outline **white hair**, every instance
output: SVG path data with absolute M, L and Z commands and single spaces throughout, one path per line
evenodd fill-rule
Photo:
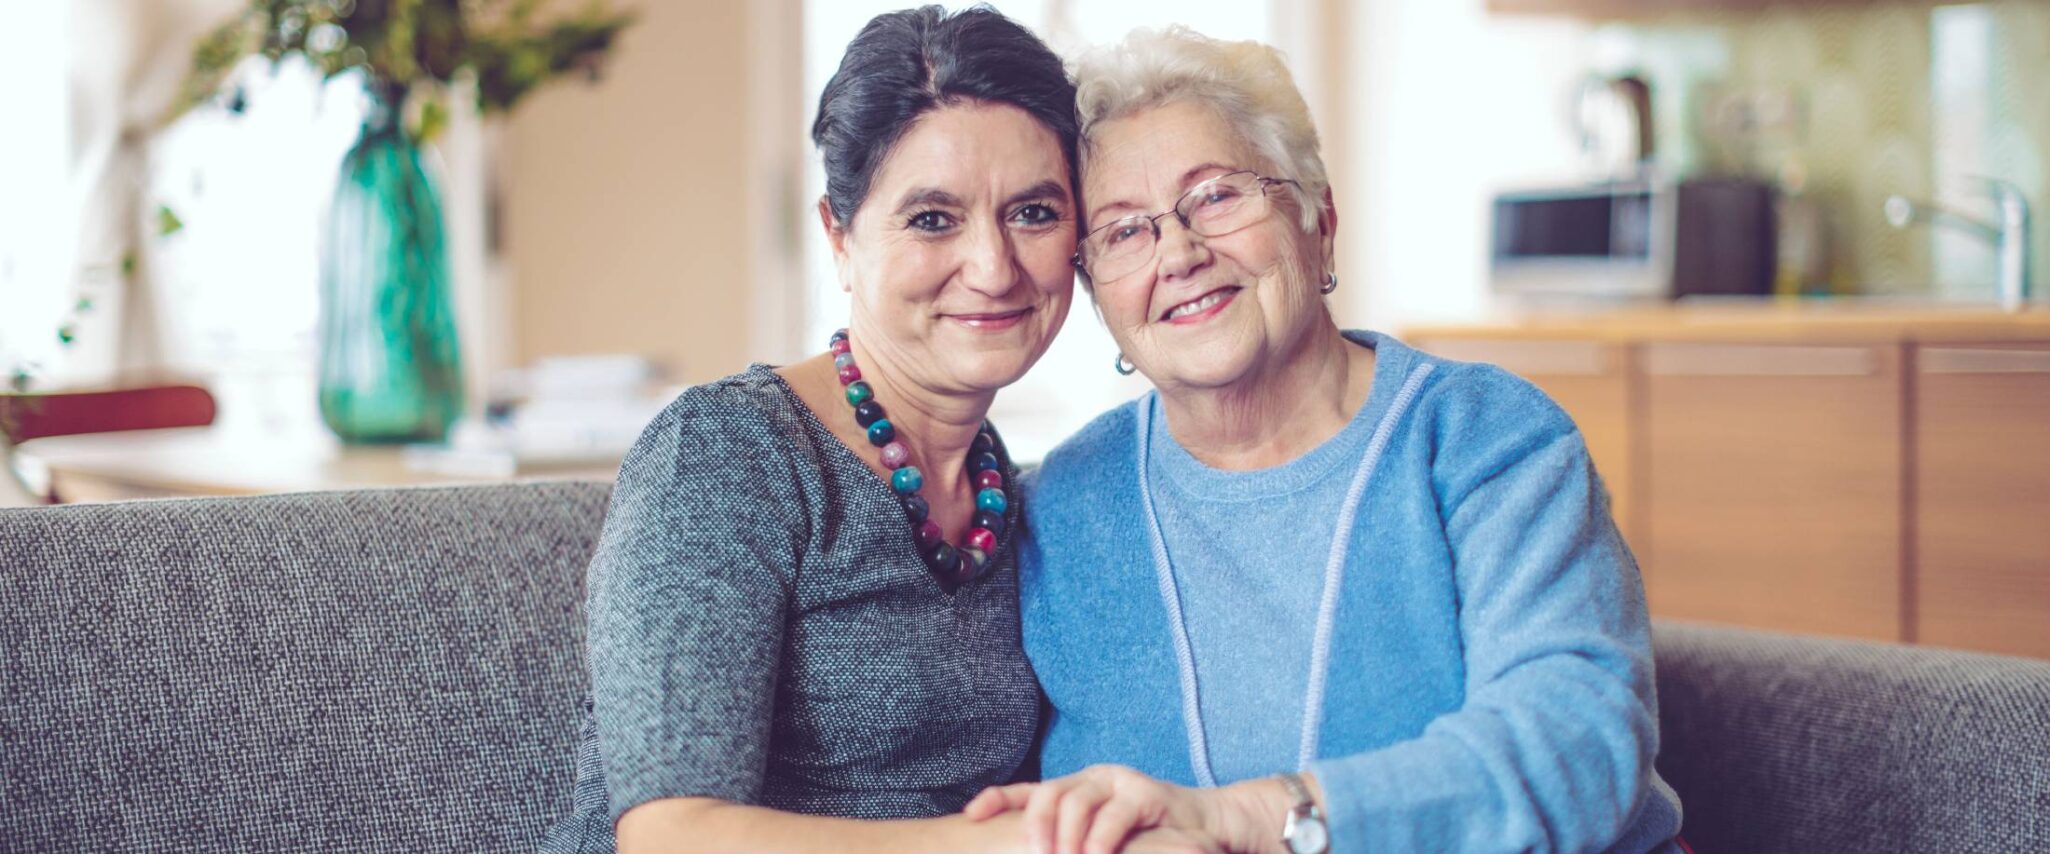
M 1278 174 L 1269 177 L 1293 179 L 1304 232 L 1315 230 L 1329 182 L 1319 151 L 1318 136 L 1309 111 L 1278 49 L 1255 41 L 1226 42 L 1177 25 L 1162 29 L 1136 29 L 1118 43 L 1090 48 L 1073 59 L 1084 165 L 1089 158 L 1093 134 L 1099 125 L 1178 100 L 1211 107 Z

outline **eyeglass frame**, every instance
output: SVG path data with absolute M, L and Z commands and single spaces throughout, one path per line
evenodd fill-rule
M 1143 218 L 1151 229 L 1154 246 L 1153 255 L 1148 261 L 1158 257 L 1158 247 L 1163 234 L 1158 220 L 1172 214 L 1184 228 L 1201 237 L 1221 237 L 1241 230 L 1260 220 L 1250 220 L 1245 224 L 1231 230 L 1213 234 L 1206 234 L 1196 231 L 1189 218 L 1180 212 L 1183 202 L 1208 186 L 1239 175 L 1251 175 L 1259 182 L 1261 198 L 1268 198 L 1267 191 L 1275 185 L 1286 184 L 1300 188 L 1300 183 L 1293 179 L 1268 177 L 1258 174 L 1255 170 L 1241 169 L 1211 177 L 1195 184 L 1181 194 L 1172 207 L 1156 214 L 1147 215 L 1143 214 L 1124 216 L 1089 231 L 1078 240 L 1076 253 L 1071 259 L 1071 263 L 1087 282 L 1109 281 L 1126 277 L 1144 267 L 1144 262 L 1138 268 L 1107 280 L 1100 280 L 1087 270 L 1083 250 L 1093 235 L 1126 221 Z

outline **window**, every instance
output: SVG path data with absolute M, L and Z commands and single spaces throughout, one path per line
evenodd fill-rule
M 0 135 L 0 389 L 16 364 L 36 363 L 54 368 L 59 349 L 55 332 L 65 314 L 74 278 L 75 194 L 66 179 L 71 171 L 71 117 L 67 88 L 70 57 L 67 43 L 68 17 L 65 3 L 22 3 L 8 5 L 0 14 L 0 116 L 6 116 L 7 131 Z
M 151 180 L 142 202 L 152 212 L 161 206 L 181 223 L 176 233 L 150 241 L 151 268 L 163 337 L 175 349 L 167 355 L 175 365 L 215 376 L 225 418 L 231 409 L 263 419 L 269 428 L 317 430 L 314 383 L 322 223 L 343 157 L 355 141 L 368 104 L 359 77 L 351 72 L 328 81 L 304 58 L 293 53 L 273 67 L 260 57 L 247 60 L 234 77 L 244 91 L 242 112 L 205 104 L 182 116 L 151 141 Z

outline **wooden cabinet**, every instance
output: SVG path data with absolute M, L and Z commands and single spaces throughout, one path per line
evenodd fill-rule
M 1772 630 L 1892 640 L 2050 658 L 2050 307 L 2016 312 L 1777 302 L 1746 305 L 1671 307 L 1506 318 L 1492 323 L 1429 326 L 1407 330 L 1421 349 L 1450 357 L 1496 363 L 1533 381 L 1575 417 L 1615 501 L 1617 516 L 1642 568 L 1652 616 L 1736 624 Z
M 1644 508 L 1639 548 L 1653 615 L 1887 640 L 1904 639 L 1902 527 L 1902 371 L 1900 346 L 1654 343 L 1644 345 Z
M 1914 640 L 1925 643 L 2050 658 L 2050 343 L 1926 346 L 1916 349 L 1912 431 L 1913 459 Z
M 1617 344 L 1581 339 L 1557 340 L 1505 340 L 1446 338 L 1414 341 L 1418 348 L 1447 358 L 1495 364 L 1531 381 L 1562 407 L 1579 427 L 1599 474 L 1611 497 L 1612 511 L 1626 538 L 1634 542 L 1631 393 L 1628 348 Z

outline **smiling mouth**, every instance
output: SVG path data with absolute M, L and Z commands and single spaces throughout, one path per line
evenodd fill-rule
M 964 314 L 950 314 L 945 316 L 966 325 L 979 328 L 1006 328 L 1035 310 L 1029 306 L 1011 311 Z
M 1242 289 L 1237 286 L 1226 286 L 1208 292 L 1197 298 L 1170 308 L 1159 317 L 1160 321 L 1170 321 L 1204 312 L 1225 302 Z

